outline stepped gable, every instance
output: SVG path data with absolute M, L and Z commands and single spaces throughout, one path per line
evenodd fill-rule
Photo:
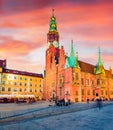
M 80 64 L 81 71 L 89 73 L 94 74 L 94 70 L 95 66 L 85 62 L 81 61 L 79 61 L 79 66 Z

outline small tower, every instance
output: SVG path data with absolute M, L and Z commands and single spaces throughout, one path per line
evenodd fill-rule
M 52 11 L 52 15 L 50 19 L 49 28 L 49 30 L 47 34 L 47 46 L 48 46 L 46 50 L 45 63 L 45 69 L 46 73 L 45 75 L 45 79 L 44 83 L 45 83 L 44 87 L 45 91 L 44 94 L 47 100 L 48 99 L 57 97 L 58 93 L 58 81 L 59 81 L 58 79 L 60 67 L 61 65 L 59 64 L 64 64 L 61 62 L 64 62 L 65 56 L 63 59 L 64 54 L 64 50 L 63 47 L 59 48 L 59 34 L 57 30 L 57 26 L 56 19 L 54 15 L 54 8 Z M 63 55 L 62 56 L 62 57 L 59 56 Z M 61 58 L 62 60 L 62 61 L 60 60 Z
M 74 68 L 76 59 L 74 51 L 73 43 L 73 39 L 71 42 L 71 50 L 70 54 L 69 61 L 70 66 Z
M 78 52 L 76 52 L 76 57 L 75 68 L 80 68 L 78 60 Z
M 50 22 L 50 26 L 49 31 L 57 31 L 57 28 L 56 19 L 54 15 L 54 9 L 52 9 L 52 16 Z
M 71 67 L 74 68 L 75 66 L 76 59 L 74 51 L 73 43 L 73 39 L 71 42 L 71 47 L 70 56 L 68 57 L 67 55 L 66 60 L 65 68 Z
M 58 64 L 59 60 L 59 34 L 57 30 L 57 26 L 56 19 L 54 15 L 54 8 L 52 11 L 52 15 L 50 19 L 49 28 L 49 32 L 47 34 L 47 42 L 46 57 L 46 72 L 49 68 L 50 70 L 53 65 L 51 64 L 54 64 L 55 61 L 55 64 Z
M 98 51 L 98 62 L 95 69 L 95 74 L 105 74 L 105 72 L 104 68 L 101 58 L 100 46 L 99 48 Z
M 98 57 L 98 66 L 104 67 L 103 66 L 103 62 L 102 64 L 101 55 L 100 48 L 99 46 Z

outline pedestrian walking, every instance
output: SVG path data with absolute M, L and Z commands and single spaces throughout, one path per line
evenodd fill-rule
M 89 105 L 89 98 L 87 98 L 87 102 Z
M 99 109 L 99 111 L 102 107 L 102 100 L 103 99 L 99 98 L 96 100 L 97 106 Z

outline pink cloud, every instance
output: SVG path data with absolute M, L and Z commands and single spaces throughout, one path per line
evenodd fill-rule
M 46 46 L 46 35 L 48 31 L 49 27 L 49 21 L 52 13 L 51 11 L 54 6 L 55 10 L 55 14 L 58 26 L 58 30 L 60 35 L 60 41 L 65 43 L 65 45 L 69 47 L 69 46 L 66 41 L 71 41 L 71 37 L 75 41 L 83 48 L 94 49 L 94 46 L 96 49 L 99 45 L 108 50 L 110 49 L 108 48 L 113 48 L 113 14 L 112 16 L 113 8 L 113 4 L 112 4 L 108 2 L 100 2 L 94 3 L 92 2 L 86 3 L 83 1 L 78 3 L 72 0 L 59 2 L 60 1 L 54 3 L 53 1 L 49 1 L 52 3 L 47 3 L 47 0 L 45 1 L 41 1 L 40 5 L 33 6 L 38 2 L 36 1 L 32 3 L 31 7 L 27 6 L 25 1 L 24 4 L 28 7 L 24 7 L 21 3 L 18 7 L 16 12 L 13 12 L 15 8 L 16 7 L 12 6 L 8 8 L 9 12 L 5 13 L 0 13 L 5 15 L 1 15 L 0 28 L 5 29 L 11 29 L 15 31 L 13 32 L 12 30 L 12 36 L 10 31 L 5 38 L 0 38 L 1 42 L 0 43 L 1 52 L 6 53 L 12 56 L 16 59 L 15 56 L 24 56 L 28 54 L 36 48 L 39 48 L 44 45 Z M 103 55 L 105 56 L 105 61 L 112 59 L 112 56 L 107 56 Z M 86 59 L 91 59 L 87 57 L 87 55 L 86 54 Z M 20 62 L 18 58 L 17 62 Z M 94 59 L 95 63 L 96 63 L 96 59 Z M 24 63 L 24 59 L 22 63 L 23 65 Z
M 43 73 L 44 65 L 42 64 L 37 64 L 39 63 L 35 64 L 32 64 L 26 60 L 20 60 L 16 59 L 18 60 L 14 59 L 16 60 L 10 59 L 8 60 L 7 61 L 7 68 L 12 69 L 25 71 L 39 73 Z
M 23 28 L 37 26 L 48 24 L 45 22 L 47 21 L 47 17 L 44 17 L 42 14 L 41 10 L 34 10 L 30 12 L 20 12 L 19 14 L 15 14 L 7 16 L 2 16 L 2 21 L 0 23 L 0 27 L 11 28 Z M 47 14 L 46 11 L 43 11 L 44 14 Z
M 41 43 L 37 44 L 36 43 L 32 43 L 26 42 L 28 43 L 24 42 L 15 40 L 10 37 L 1 36 L 0 38 L 1 42 L 0 46 L 1 50 L 1 52 L 5 52 L 15 55 L 26 55 L 27 54 L 31 51 L 37 48 L 42 46 L 42 44 Z

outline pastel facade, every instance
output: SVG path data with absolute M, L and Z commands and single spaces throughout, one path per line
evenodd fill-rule
M 88 63 L 83 62 L 78 59 L 78 54 L 74 52 L 73 41 L 71 43 L 71 47 L 70 54 L 68 57 L 66 54 L 63 46 L 60 47 L 59 40 L 59 34 L 57 30 L 57 26 L 56 19 L 53 11 L 50 21 L 50 26 L 49 31 L 47 34 L 47 41 L 46 58 L 45 56 L 46 63 L 45 68 L 44 87 L 44 97 L 45 99 L 56 98 L 60 99 L 64 98 L 66 100 L 70 99 L 73 102 L 77 102 L 86 101 L 88 97 L 90 100 L 94 100 L 97 96 L 101 97 L 101 98 L 109 100 L 113 98 L 113 76 L 112 71 L 111 69 L 107 70 L 104 67 L 101 58 L 101 54 L 100 49 L 99 47 L 97 65 L 95 66 Z
M 40 101 L 43 97 L 41 96 L 43 96 L 42 91 L 43 93 L 43 75 L 41 74 L 32 73 L 24 71 L 13 70 L 9 69 L 6 68 L 6 60 L 0 60 L 0 97 L 7 97 L 5 98 L 9 97 L 24 98 L 34 97 L 36 100 L 40 99 Z

